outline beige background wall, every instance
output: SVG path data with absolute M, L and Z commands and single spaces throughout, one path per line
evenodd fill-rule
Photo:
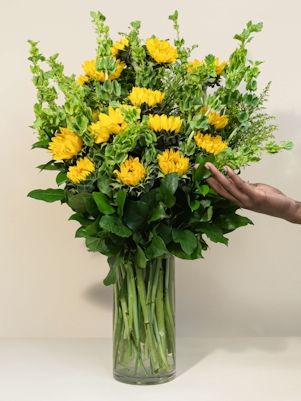
M 264 22 L 264 29 L 250 45 L 250 59 L 265 60 L 259 82 L 262 89 L 268 81 L 273 80 L 267 111 L 276 116 L 280 129 L 277 140 L 291 139 L 295 144 L 295 150 L 274 156 L 266 156 L 260 164 L 251 166 L 241 176 L 251 182 L 261 181 L 275 186 L 295 199 L 301 199 L 301 60 L 300 41 L 301 33 L 300 16 L 301 8 L 299 0 L 291 0 L 272 2 L 236 0 L 204 2 L 199 0 L 147 1 L 45 0 L 1 0 L 0 27 L 1 38 L 0 129 L 1 140 L 0 197 L 1 204 L 0 317 L 0 337 L 109 337 L 111 333 L 112 288 L 106 288 L 101 283 L 107 272 L 106 257 L 86 252 L 83 240 L 73 238 L 78 223 L 68 220 L 71 211 L 67 207 L 35 201 L 25 196 L 32 189 L 53 187 L 56 175 L 50 172 L 39 173 L 35 167 L 49 159 L 43 150 L 29 150 L 35 138 L 30 127 L 34 118 L 32 108 L 36 96 L 29 69 L 27 39 L 39 40 L 42 53 L 47 56 L 58 52 L 68 74 L 80 74 L 83 60 L 94 58 L 95 38 L 89 11 L 101 10 L 107 17 L 113 39 L 118 39 L 117 31 L 125 31 L 132 20 L 142 20 L 141 34 L 145 39 L 153 33 L 161 38 L 173 38 L 173 29 L 168 17 L 175 9 L 179 10 L 181 31 L 189 45 L 197 42 L 200 46 L 192 55 L 199 59 L 211 52 L 225 61 L 237 43 L 232 39 L 235 33 L 240 33 L 249 20 Z M 179 336 L 234 336 L 238 335 L 255 336 L 301 335 L 301 227 L 279 220 L 249 212 L 242 212 L 254 220 L 255 226 L 240 229 L 230 235 L 229 247 L 212 244 L 203 261 L 177 261 L 177 328 Z

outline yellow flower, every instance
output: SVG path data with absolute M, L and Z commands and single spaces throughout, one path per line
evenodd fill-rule
M 161 154 L 163 155 L 158 155 L 158 163 L 161 170 L 164 174 L 167 174 L 175 172 L 180 176 L 187 172 L 189 165 L 189 158 L 180 155 L 180 151 L 179 150 L 175 151 L 172 149 L 167 149 Z
M 77 80 L 76 82 L 77 84 L 82 86 L 86 82 L 90 79 L 89 78 L 88 76 L 80 75 Z
M 219 58 L 216 58 L 215 61 L 216 71 L 217 75 L 220 75 L 225 67 L 226 67 L 227 63 L 228 62 L 221 62 L 223 63 L 219 64 Z
M 93 78 L 101 82 L 105 82 L 105 75 L 103 71 L 99 72 L 96 69 L 96 60 L 86 60 L 82 66 L 82 67 L 88 76 Z M 123 69 L 125 65 L 125 63 L 119 60 L 116 60 L 117 68 L 117 70 L 108 76 L 108 79 L 111 80 L 118 79 L 120 76 Z
M 198 61 L 200 60 L 195 59 L 193 62 L 189 62 L 187 65 L 187 72 L 190 73 L 195 69 L 197 69 L 199 66 L 204 65 L 204 60 Z M 219 64 L 219 58 L 217 58 L 215 59 L 216 73 L 218 75 L 220 75 L 227 64 L 227 62 L 221 62 L 223 63 Z
M 95 166 L 94 165 L 88 158 L 89 157 L 85 157 L 83 158 L 78 160 L 76 164 L 76 166 L 70 166 L 68 171 L 67 176 L 71 181 L 75 183 L 79 183 L 80 181 L 85 180 L 90 173 L 95 170 Z
M 92 116 L 94 120 L 98 121 L 99 119 L 99 112 L 95 110 L 92 110 Z
M 155 114 L 157 115 L 149 115 L 149 122 L 148 127 L 157 132 L 162 131 L 160 130 L 170 131 L 170 132 L 174 131 L 174 133 L 179 133 L 183 120 L 182 121 L 180 117 L 175 117 L 171 116 L 169 117 L 165 115 L 161 115 Z
M 72 132 L 69 128 L 65 128 L 59 127 L 61 133 L 56 133 L 52 139 L 50 143 L 48 148 L 50 152 L 48 153 L 53 153 L 52 160 L 57 160 L 72 159 L 76 155 L 77 155 L 82 148 L 83 144 L 82 140 L 76 133 Z
M 128 39 L 124 38 L 118 42 L 114 43 L 114 45 L 110 48 L 112 56 L 115 57 L 116 57 L 119 51 L 119 50 L 123 50 L 126 46 L 130 46 L 129 45 Z
M 189 62 L 187 65 L 187 72 L 190 73 L 195 69 L 197 69 L 199 66 L 204 65 L 204 60 L 198 61 L 200 60 L 195 59 L 193 62 Z
M 151 107 L 158 103 L 159 103 L 164 99 L 165 95 L 165 93 L 163 93 L 157 90 L 154 91 L 150 89 L 143 88 L 137 87 L 133 87 L 131 92 L 129 96 L 128 97 L 129 99 L 133 105 L 145 103 L 149 106 Z
M 92 134 L 96 135 L 95 143 L 100 144 L 98 143 L 103 143 L 108 141 L 111 134 L 118 134 L 126 128 L 127 124 L 124 120 L 122 113 L 122 111 L 118 108 L 114 110 L 110 105 L 108 111 L 109 115 L 102 113 L 101 112 L 98 116 L 99 121 L 90 125 L 88 129 Z
M 229 121 L 228 117 L 224 115 L 222 116 L 218 113 L 213 112 L 209 112 L 208 115 L 209 120 L 209 124 L 214 126 L 216 128 L 214 129 L 219 129 L 223 128 L 227 125 Z M 201 110 L 202 114 L 204 114 L 205 115 L 208 109 L 209 108 L 202 108 Z
M 199 132 L 197 132 L 197 133 L 194 137 L 194 139 L 198 147 L 203 149 L 207 151 L 208 153 L 212 153 L 217 156 L 220 152 L 228 147 L 227 143 L 222 141 L 222 140 L 221 136 L 213 137 L 209 134 L 203 134 Z
M 123 183 L 127 185 L 135 186 L 142 180 L 146 173 L 146 171 L 142 164 L 139 161 L 138 157 L 134 158 L 131 155 L 125 162 L 120 165 L 120 173 L 118 170 L 114 170 L 114 172 Z
M 151 38 L 146 40 L 146 47 L 149 53 L 154 60 L 159 63 L 171 63 L 175 62 L 178 57 L 178 54 L 176 49 L 169 44 L 169 42 L 162 40 L 157 39 L 159 38 Z

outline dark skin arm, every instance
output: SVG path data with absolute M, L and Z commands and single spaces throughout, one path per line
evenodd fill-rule
M 277 189 L 268 185 L 259 183 L 255 184 L 251 184 L 241 179 L 231 168 L 226 166 L 225 169 L 228 177 L 224 176 L 213 164 L 208 162 L 205 166 L 211 173 L 213 175 L 207 179 L 207 183 L 221 196 L 233 202 L 242 208 L 248 209 L 260 213 L 284 219 L 292 223 L 301 224 L 301 203 L 290 198 Z

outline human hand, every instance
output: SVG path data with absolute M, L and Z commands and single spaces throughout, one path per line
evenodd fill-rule
M 271 186 L 264 184 L 251 184 L 243 180 L 229 167 L 225 167 L 228 177 L 224 176 L 213 164 L 208 162 L 204 166 L 213 174 L 206 181 L 219 195 L 233 202 L 242 208 L 248 209 L 260 213 L 285 219 L 291 222 L 301 224 L 301 204 L 285 195 L 277 189 Z

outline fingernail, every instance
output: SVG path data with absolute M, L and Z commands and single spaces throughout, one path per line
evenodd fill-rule
M 207 163 L 205 163 L 204 166 L 206 169 L 210 170 L 210 165 Z
M 224 166 L 223 168 L 226 174 L 227 172 L 228 174 L 228 170 L 227 166 Z

